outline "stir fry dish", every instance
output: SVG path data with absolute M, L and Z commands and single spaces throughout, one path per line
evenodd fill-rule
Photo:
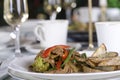
M 77 51 L 73 48 L 69 47 L 71 46 L 63 45 L 56 45 L 40 51 L 35 58 L 34 61 L 29 67 L 30 70 L 35 72 L 46 73 L 78 73 L 82 72 L 86 73 L 95 72 L 103 72 L 119 70 L 120 68 L 120 57 L 117 52 L 108 52 L 105 45 L 103 44 L 102 44 L 90 55 L 92 56 L 87 56 L 87 53 L 81 53 Z

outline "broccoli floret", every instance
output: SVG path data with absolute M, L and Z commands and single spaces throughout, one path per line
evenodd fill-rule
M 38 72 L 43 72 L 47 71 L 50 65 L 49 64 L 49 63 L 43 61 L 43 60 L 40 56 L 36 58 L 34 62 L 31 66 L 32 66 L 32 70 Z

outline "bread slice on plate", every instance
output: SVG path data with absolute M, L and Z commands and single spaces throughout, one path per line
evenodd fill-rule
M 101 54 L 105 54 L 107 51 L 106 46 L 103 44 L 101 44 L 92 55 L 91 57 L 97 57 L 101 55 Z
M 116 66 L 120 65 L 120 56 L 116 57 L 115 57 L 109 60 L 103 61 L 97 65 L 100 66 Z

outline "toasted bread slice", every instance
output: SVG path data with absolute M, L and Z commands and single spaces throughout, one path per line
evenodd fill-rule
M 89 66 L 82 65 L 83 69 L 83 72 L 87 73 L 96 72 L 104 72 L 104 71 L 92 68 L 88 67 Z
M 113 58 L 107 58 L 95 57 L 91 57 L 87 59 L 97 64 L 101 62 L 111 60 Z
M 118 53 L 116 52 L 106 52 L 105 54 L 101 54 L 97 57 L 100 58 L 113 58 L 118 56 Z
M 102 55 L 102 57 L 107 58 L 107 57 L 110 58 L 117 57 L 118 55 L 118 53 L 116 52 L 107 52 L 107 53 Z
M 120 65 L 120 56 L 116 57 L 115 57 L 107 61 L 103 61 L 98 64 L 98 66 L 116 66 Z
M 86 62 L 86 59 L 84 58 L 82 58 L 75 56 L 75 59 L 80 62 Z
M 95 63 L 99 63 L 103 61 L 107 61 L 112 59 L 113 58 L 118 56 L 118 53 L 116 52 L 107 52 L 104 54 L 102 54 L 97 57 L 90 57 L 87 59 Z
M 105 54 L 107 51 L 106 46 L 103 44 L 101 44 L 92 55 L 91 57 L 97 57 L 101 55 L 101 54 Z
M 117 70 L 120 70 L 120 65 L 118 65 L 117 68 Z
M 87 59 L 85 63 L 91 67 L 96 67 L 96 64 L 95 63 L 88 59 L 88 61 Z
M 114 71 L 118 69 L 118 67 L 116 66 L 100 66 L 95 68 L 103 71 Z

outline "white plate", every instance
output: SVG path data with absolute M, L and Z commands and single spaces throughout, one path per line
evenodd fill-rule
M 25 49 L 29 52 L 34 54 L 38 54 L 36 53 L 40 52 L 41 49 L 40 44 L 30 44 L 32 43 L 25 45 Z
M 15 59 L 9 64 L 8 69 L 9 74 L 15 77 L 22 78 L 20 79 L 35 80 L 88 80 L 95 79 L 99 80 L 97 79 L 102 79 L 102 80 L 115 78 L 120 77 L 120 70 L 116 71 L 106 72 L 90 73 L 79 73 L 63 74 L 56 74 L 42 73 L 38 73 L 32 72 L 28 70 L 29 65 L 33 63 L 35 56 L 35 55 L 31 56 L 26 56 L 21 58 L 17 58 Z
M 38 44 L 34 44 L 30 43 L 30 44 L 25 45 L 26 50 L 30 52 L 30 53 L 37 54 L 39 52 L 41 52 L 39 51 L 43 48 L 41 48 L 39 42 Z M 81 44 L 79 43 L 72 42 L 74 43 L 70 42 L 66 44 L 70 45 L 68 46 L 75 47 L 77 51 L 78 50 L 81 48 Z

